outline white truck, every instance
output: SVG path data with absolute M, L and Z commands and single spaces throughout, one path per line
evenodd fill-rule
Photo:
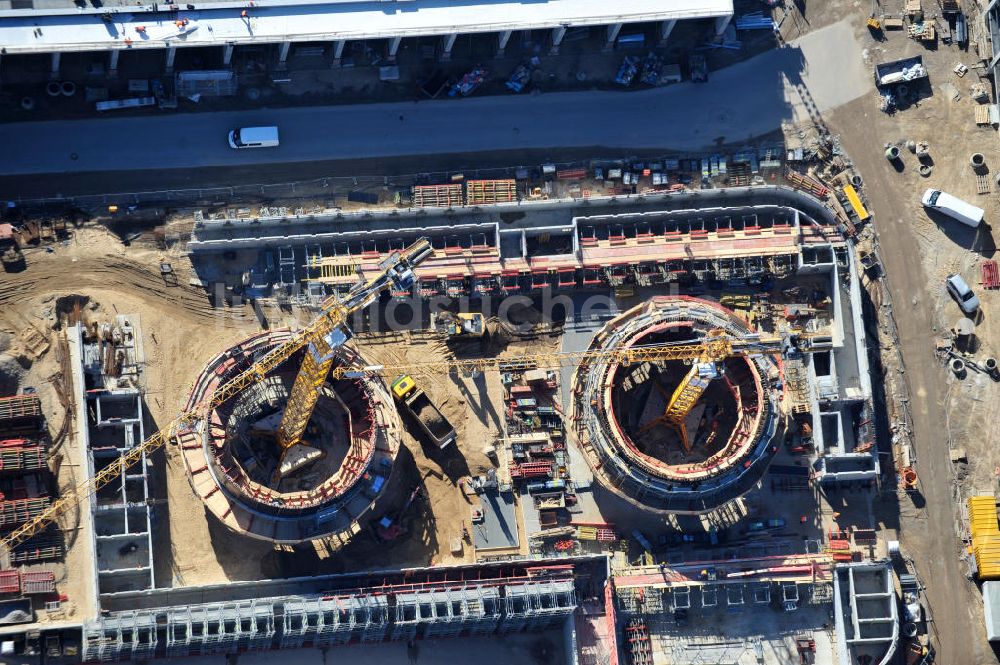
M 927 189 L 922 196 L 921 202 L 927 208 L 937 210 L 970 227 L 978 227 L 984 218 L 984 210 L 942 191 L 933 189 Z

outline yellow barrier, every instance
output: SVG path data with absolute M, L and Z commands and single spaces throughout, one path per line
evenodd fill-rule
M 855 189 L 852 185 L 849 184 L 844 187 L 843 191 L 855 213 L 860 221 L 866 221 L 871 216 L 861 201 L 860 198 Z

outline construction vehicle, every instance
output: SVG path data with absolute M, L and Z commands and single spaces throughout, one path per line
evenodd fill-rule
M 392 541 L 407 533 L 407 529 L 404 523 L 404 520 L 409 509 L 418 497 L 422 497 L 424 492 L 422 484 L 418 484 L 412 491 L 403 506 L 396 512 L 388 514 L 379 519 L 375 526 L 376 535 L 383 541 L 387 542 Z
M 878 0 L 872 0 L 871 11 L 867 20 L 867 26 L 875 36 L 882 40 L 883 37 L 883 27 L 879 17 L 881 13 L 878 4 Z
M 10 224 L 0 224 L 0 262 L 6 271 L 10 272 L 20 270 L 25 267 L 24 256 L 20 249 L 17 238 L 14 232 L 14 227 Z
M 434 329 L 445 334 L 449 337 L 482 337 L 486 331 L 485 318 L 482 313 L 454 313 L 446 311 L 431 314 L 431 322 Z
M 391 385 L 392 394 L 398 405 L 411 414 L 428 437 L 440 448 L 444 448 L 451 444 L 455 441 L 455 432 L 453 427 L 434 404 L 423 390 L 417 386 L 413 378 L 408 375 L 401 375 Z

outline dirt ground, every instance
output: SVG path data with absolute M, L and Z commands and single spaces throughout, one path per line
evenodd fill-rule
M 971 67 L 978 59 L 974 54 L 940 42 L 928 50 L 901 32 L 889 32 L 887 42 L 875 41 L 864 24 L 866 7 L 854 7 L 856 33 L 867 49 L 861 55 L 869 64 L 921 53 L 930 75 L 931 93 L 893 116 L 880 113 L 875 93 L 828 114 L 825 119 L 864 178 L 866 195 L 874 213 L 905 366 L 892 362 L 896 349 L 883 345 L 882 356 L 889 359 L 887 386 L 903 381 L 909 386 L 920 494 L 883 497 L 875 504 L 875 515 L 888 540 L 898 533 L 905 550 L 929 584 L 927 598 L 940 662 L 996 663 L 996 656 L 985 641 L 981 600 L 973 584 L 964 577 L 963 547 L 956 534 L 961 532 L 960 512 L 953 497 L 992 492 L 994 471 L 1000 457 L 994 446 L 996 434 L 989 425 L 1000 403 L 1000 390 L 983 375 L 972 372 L 964 381 L 956 380 L 933 355 L 934 338 L 947 335 L 962 313 L 942 288 L 945 276 L 958 271 L 974 286 L 979 282 L 979 260 L 993 258 L 996 243 L 988 226 L 976 232 L 944 217 L 928 216 L 918 199 L 927 186 L 947 191 L 985 209 L 987 222 L 1000 218 L 996 186 L 986 195 L 977 194 L 974 174 L 968 163 L 971 152 L 985 152 L 988 166 L 997 166 L 996 130 L 976 127 L 973 114 L 976 103 L 968 97 L 969 85 L 980 80 L 974 68 L 962 79 L 951 71 L 959 61 Z M 1000 352 L 1000 338 L 990 313 L 998 300 L 994 293 L 976 289 L 984 305 L 976 332 L 981 347 L 973 356 L 979 362 Z M 884 158 L 885 145 L 927 140 L 934 168 L 928 178 L 920 177 L 917 157 L 904 148 L 901 168 L 895 168 Z M 965 448 L 969 464 L 951 465 L 949 448 Z M 952 85 L 962 99 L 952 100 Z M 900 10 L 882 3 L 887 13 Z M 843 9 L 847 3 L 828 3 Z

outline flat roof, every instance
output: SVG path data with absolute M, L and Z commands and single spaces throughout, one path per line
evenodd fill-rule
M 138 5 L 82 10 L 0 10 L 0 40 L 8 54 L 154 48 L 285 42 L 328 41 L 496 32 L 565 26 L 571 27 L 724 16 L 733 14 L 733 0 L 616 0 L 544 0 L 536 2 L 525 0 L 414 0 L 352 2 L 264 0 L 253 4 L 230 2 L 177 6 L 195 9 L 164 12 L 161 5 Z M 245 19 L 240 13 L 246 9 L 250 13 Z M 111 22 L 101 19 L 110 12 Z

